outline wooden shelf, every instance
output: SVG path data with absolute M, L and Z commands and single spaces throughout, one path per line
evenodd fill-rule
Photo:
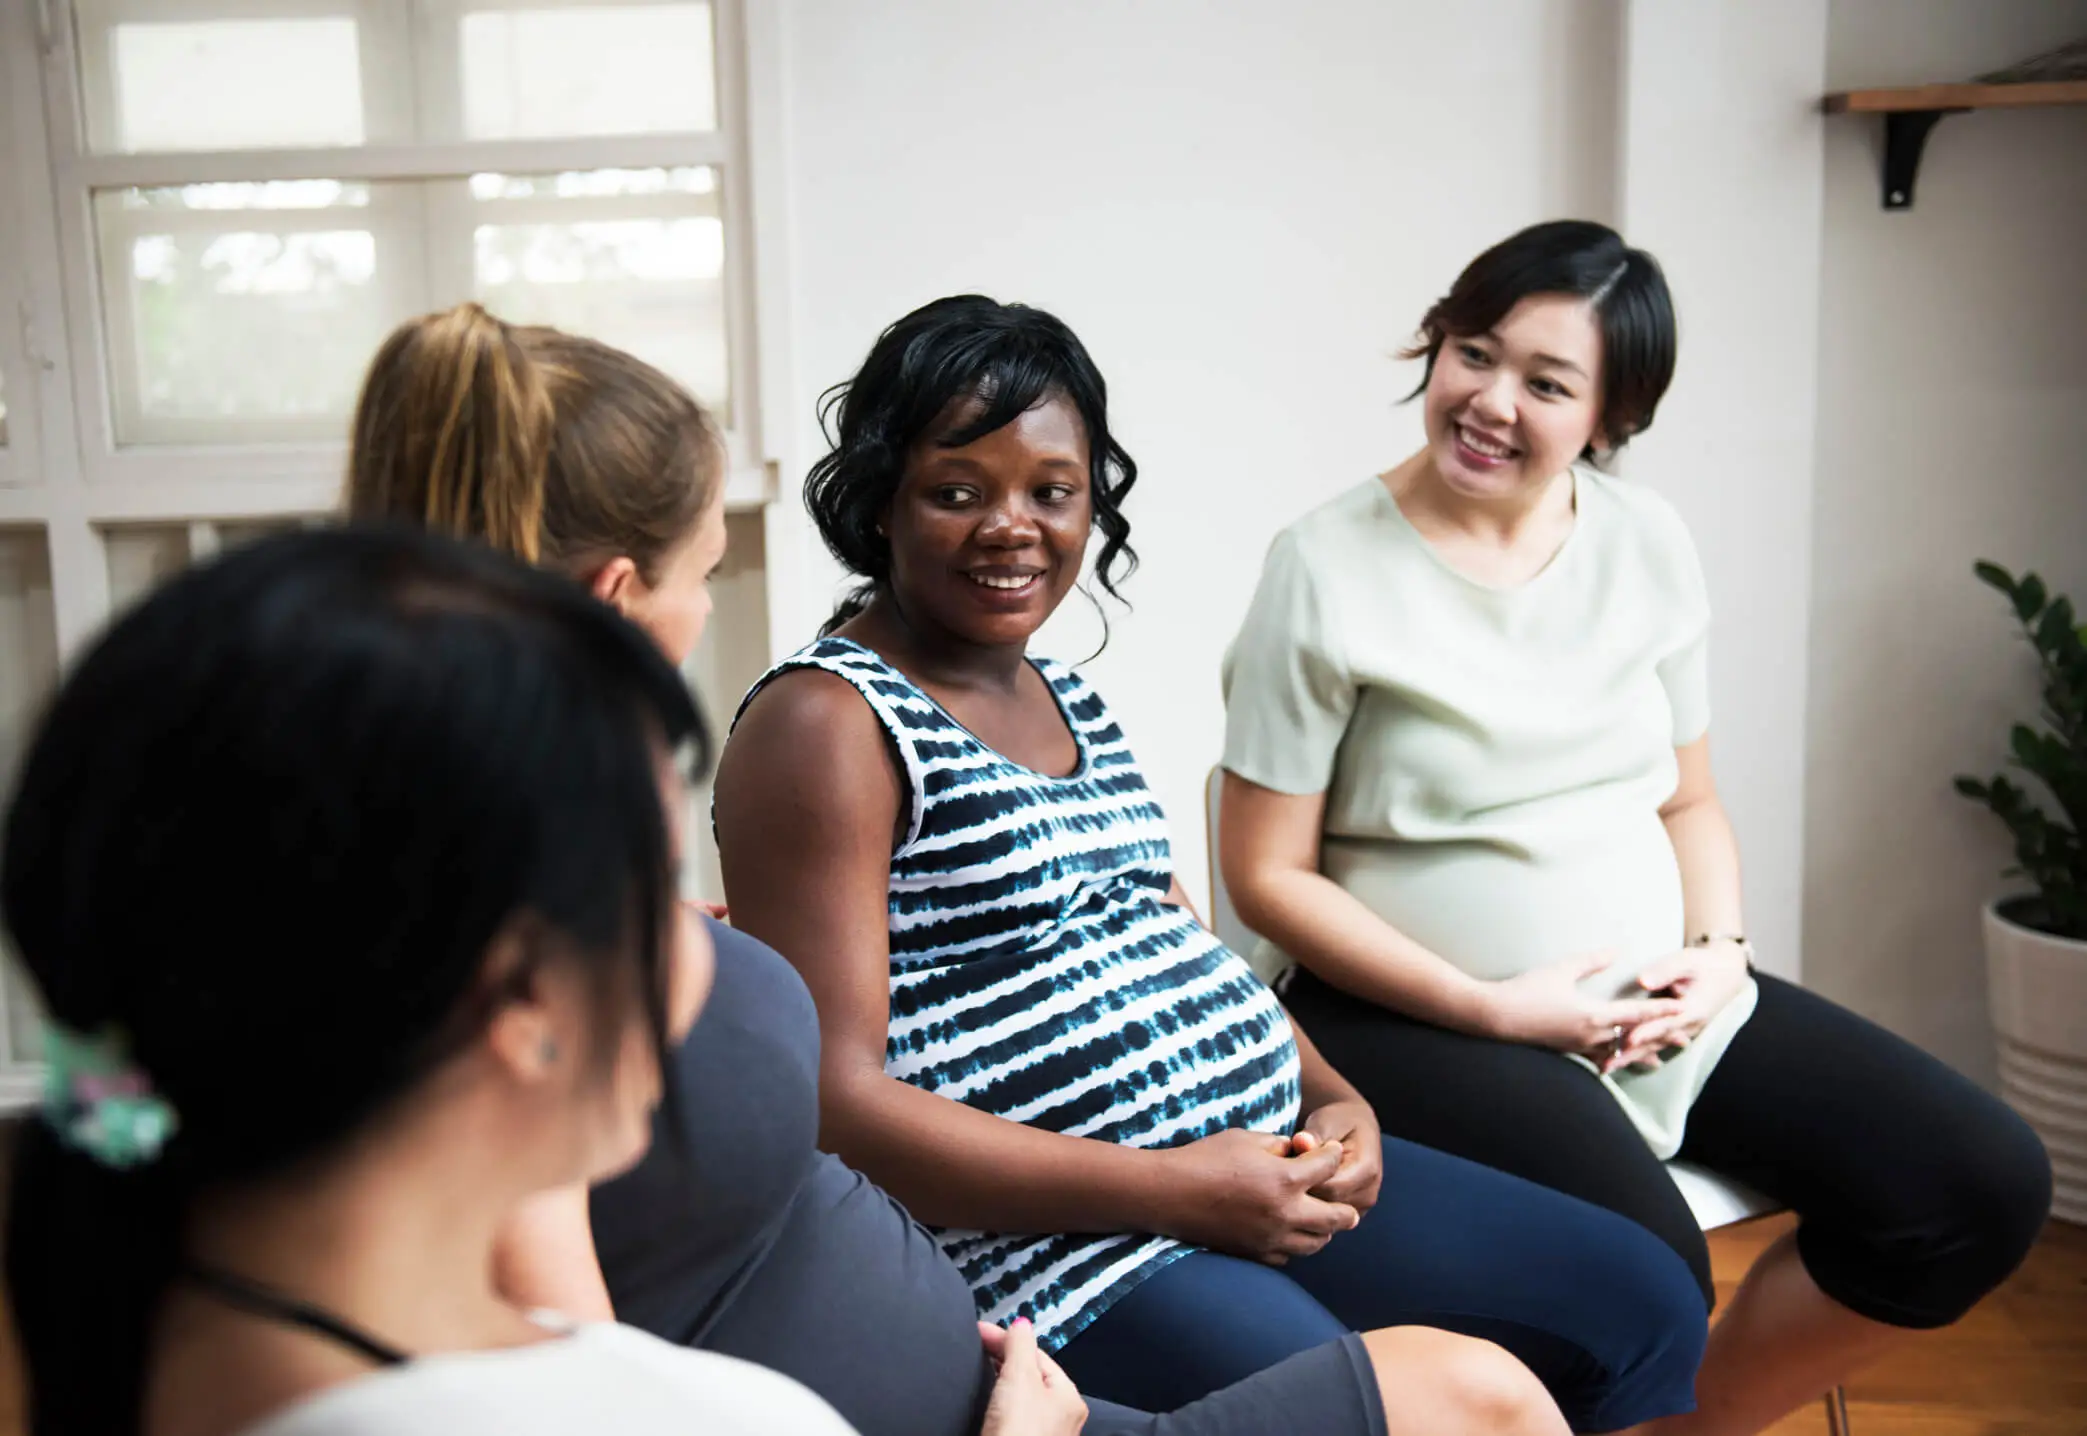
M 1823 107 L 1829 113 L 1897 113 L 1921 111 L 1958 111 L 1974 109 L 2087 104 L 2087 80 L 2004 84 L 1937 84 L 1907 87 L 1856 90 L 1826 95 Z
M 1905 210 L 1912 206 L 1914 185 L 1928 134 L 1944 116 L 1979 109 L 2087 105 L 2087 81 L 2042 81 L 1992 84 L 1942 84 L 1836 92 L 1823 98 L 1826 113 L 1878 114 L 1883 120 L 1882 195 L 1885 210 Z

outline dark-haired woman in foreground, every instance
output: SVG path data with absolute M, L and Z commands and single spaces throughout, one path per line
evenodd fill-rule
M 1163 819 L 1102 699 L 1069 668 L 1028 658 L 1027 642 L 1076 583 L 1092 528 L 1106 536 L 1099 571 L 1106 585 L 1129 550 L 1121 502 L 1135 471 L 1108 429 L 1103 382 L 1077 338 L 1049 314 L 968 295 L 929 304 L 889 328 L 836 402 L 834 451 L 814 468 L 806 498 L 830 548 L 865 584 L 831 633 L 765 678 L 745 707 L 720 769 L 715 813 L 734 923 L 774 945 L 805 974 L 824 1026 L 822 1138 L 934 1225 L 989 1321 L 1026 1315 L 1087 1393 L 1163 1410 L 1350 1331 L 1415 1323 L 1495 1340 L 1538 1373 L 1575 1429 L 1608 1430 L 1687 1408 L 1704 1322 L 1680 1262 L 1629 1222 L 1482 1168 L 1381 1137 L 1369 1109 L 1293 1028 L 1276 1000 L 1192 917 L 1174 881 Z
M 1677 354 L 1672 304 L 1657 264 L 1601 225 L 1563 221 L 1526 230 L 1476 258 L 1422 323 L 1426 448 L 1299 521 L 1278 537 L 1229 665 L 1222 866 L 1237 911 L 1297 973 L 1283 990 L 1293 1011 L 1397 1132 L 1630 1215 L 1690 1260 L 1707 1306 L 1713 1296 L 1706 1241 L 1661 1161 L 1679 1155 L 1754 1186 L 1797 1210 L 1802 1223 L 1759 1260 L 1711 1338 L 1693 1414 L 1660 1424 L 1663 1432 L 1745 1436 L 1828 1390 L 1904 1330 L 1952 1323 L 2020 1263 L 2049 1209 L 2049 1165 L 2033 1133 L 2006 1108 L 1927 1054 L 1800 988 L 1752 969 L 1734 837 L 1713 782 L 1708 749 L 1707 593 L 1689 534 L 1663 498 L 1582 465 L 1647 427 Z
M 792 967 L 757 939 L 706 918 L 698 925 L 715 951 L 714 980 L 699 1024 L 671 1050 L 655 1146 L 635 1168 L 589 1191 L 578 1185 L 530 1199 L 501 1232 L 496 1263 L 504 1293 L 521 1303 L 624 1320 L 667 1339 L 750 1360 L 803 1381 L 866 1436 L 1004 1436 L 1060 1436 L 1079 1427 L 1082 1403 L 1021 1322 L 982 1330 L 965 1279 L 906 1211 L 862 1175 L 817 1148 L 820 1033 L 811 998 Z M 711 612 L 702 580 L 724 552 L 717 434 L 703 409 L 665 374 L 609 346 L 549 329 L 507 325 L 473 304 L 403 323 L 374 357 L 357 409 L 346 503 L 353 516 L 432 524 L 534 560 L 631 617 L 673 663 L 686 661 Z M 1096 1400 L 1087 1409 L 1088 1436 L 1426 1436 L 1483 1431 L 1502 1436 L 1554 1436 L 1563 1423 L 1541 1386 L 1504 1351 L 1446 1332 L 1403 1327 L 1329 1341 L 1180 1410 L 1158 1415 Z
M 821 1401 L 781 1376 L 606 1323 L 572 1325 L 510 1305 L 491 1283 L 495 1231 L 529 1193 L 613 1174 L 644 1151 L 665 1048 L 686 1030 L 710 982 L 702 931 L 673 923 L 675 749 L 704 762 L 703 737 L 686 689 L 644 636 L 570 585 L 480 550 L 421 535 L 330 531 L 269 539 L 178 577 L 115 625 L 69 676 L 34 738 L 7 819 L 0 910 L 51 1018 L 52 1095 L 16 1150 L 5 1259 L 36 1436 L 558 1436 L 586 1428 L 635 1436 L 849 1430 Z

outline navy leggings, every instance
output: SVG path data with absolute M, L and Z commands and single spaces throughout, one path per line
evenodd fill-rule
M 1280 1268 L 1201 1250 L 1180 1258 L 1123 1296 L 1056 1355 L 1085 1394 L 1149 1410 L 1168 1411 L 1347 1332 L 1402 1325 L 1427 1325 L 1496 1342 L 1522 1360 L 1545 1384 L 1575 1431 L 1604 1432 L 1694 1408 L 1693 1381 L 1706 1336 L 1706 1314 L 1686 1264 L 1642 1227 L 1588 1204 L 1469 1162 L 1396 1139 L 1386 1139 L 1380 1200 L 1353 1231 L 1338 1235 L 1318 1253 Z

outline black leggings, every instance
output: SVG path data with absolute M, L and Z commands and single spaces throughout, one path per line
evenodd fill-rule
M 1798 1249 L 1810 1276 L 1827 1295 L 1861 1316 L 1899 1327 L 1934 1328 L 1955 1322 L 2022 1262 L 2049 1212 L 2052 1172 L 2040 1140 L 2009 1108 L 1947 1066 L 1898 1037 L 1802 988 L 1764 974 L 1757 1009 L 1722 1057 L 1690 1112 L 1680 1158 L 1744 1182 L 1799 1214 Z M 1647 1227 L 1685 1257 L 1710 1304 L 1714 1299 L 1707 1244 L 1684 1200 L 1612 1095 L 1589 1071 L 1554 1052 L 1455 1033 L 1353 998 L 1299 969 L 1283 995 L 1294 1018 L 1334 1066 L 1372 1102 L 1385 1133 L 1479 1161 L 1603 1206 Z

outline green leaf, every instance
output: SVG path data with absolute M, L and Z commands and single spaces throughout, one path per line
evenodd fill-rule
M 2036 629 L 2036 642 L 2040 649 L 2055 656 L 2067 654 L 2070 650 L 2070 643 L 2074 638 L 2074 618 L 2069 600 L 2061 595 L 2051 602 L 2044 611 Z
M 1973 566 L 1978 580 L 2004 594 L 2037 654 L 2041 670 L 2039 723 L 2011 724 L 2008 734 L 2009 765 L 1988 780 L 1961 774 L 1952 781 L 1957 794 L 1986 806 L 2009 832 L 2015 866 L 2010 871 L 2033 885 L 2050 931 L 2087 935 L 2087 625 L 2066 596 L 2051 594 L 2039 576 L 2025 571 L 2018 579 L 1998 565 L 1981 561 Z M 2010 775 L 2029 775 L 2019 782 Z
M 2025 623 L 2032 621 L 2045 606 L 2047 594 L 2044 584 L 2036 574 L 2030 573 L 2023 576 L 2012 595 L 2018 617 Z

